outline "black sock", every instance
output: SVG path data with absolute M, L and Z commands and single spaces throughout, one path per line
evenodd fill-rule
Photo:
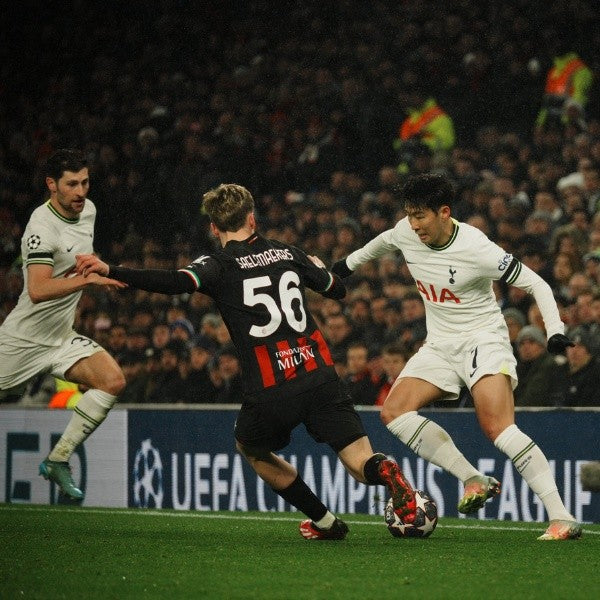
M 328 510 L 327 508 L 318 498 L 301 478 L 299 474 L 291 485 L 284 489 L 280 490 L 272 489 L 285 500 L 309 517 L 312 521 L 318 521 L 324 517 Z
M 383 460 L 387 460 L 387 457 L 381 453 L 376 453 L 367 460 L 362 471 L 368 485 L 385 485 L 385 482 L 381 478 L 379 474 L 379 465 Z

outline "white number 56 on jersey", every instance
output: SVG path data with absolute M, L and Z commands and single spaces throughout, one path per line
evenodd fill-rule
M 298 332 L 303 332 L 306 326 L 306 313 L 303 305 L 301 292 L 298 286 L 300 282 L 298 275 L 292 271 L 285 271 L 280 279 L 278 289 L 280 303 L 279 307 L 273 296 L 263 292 L 257 293 L 258 289 L 272 286 L 271 277 L 264 276 L 248 279 L 243 281 L 244 304 L 248 306 L 264 305 L 270 315 L 270 321 L 265 325 L 260 326 L 254 325 L 249 329 L 249 334 L 254 337 L 267 337 L 276 331 L 282 321 L 282 313 L 289 325 Z M 298 300 L 297 310 L 302 317 L 298 320 L 292 306 L 293 300 Z

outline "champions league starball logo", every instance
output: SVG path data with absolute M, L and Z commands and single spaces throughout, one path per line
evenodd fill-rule
M 164 495 L 163 486 L 163 470 L 162 463 L 159 451 L 153 447 L 150 438 L 142 441 L 141 447 L 136 453 L 133 468 L 133 502 L 136 507 L 147 508 L 162 508 L 162 504 Z
M 38 248 L 41 244 L 41 240 L 40 236 L 36 234 L 31 234 L 33 235 L 30 235 L 26 242 L 27 246 L 30 250 L 34 250 Z

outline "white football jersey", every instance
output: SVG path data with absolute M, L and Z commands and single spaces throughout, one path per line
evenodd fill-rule
M 543 317 L 548 337 L 556 333 L 564 333 L 564 328 L 550 287 L 543 279 L 488 238 L 478 229 L 465 223 L 454 221 L 454 231 L 449 241 L 443 247 L 433 247 L 421 242 L 405 217 L 399 221 L 393 229 L 387 230 L 347 257 L 346 262 L 349 269 L 354 270 L 360 265 L 393 250 L 401 250 L 409 270 L 424 301 L 428 335 L 429 340 L 463 336 L 483 330 L 508 332 L 503 316 L 495 297 L 492 281 L 501 279 L 534 295 Z
M 48 201 L 34 210 L 26 227 L 21 243 L 21 253 L 23 264 L 24 287 L 16 306 L 9 314 L 0 328 L 1 334 L 26 342 L 43 345 L 58 346 L 72 331 L 76 307 L 82 292 L 76 292 L 63 297 L 37 303 L 32 302 L 27 291 L 28 265 L 45 264 L 53 267 L 53 278 L 67 278 L 75 275 L 75 254 L 93 253 L 93 240 L 96 209 L 92 202 L 87 198 L 83 210 L 77 219 L 69 219 L 59 214 Z

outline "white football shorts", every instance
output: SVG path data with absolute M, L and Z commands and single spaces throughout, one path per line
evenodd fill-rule
M 64 340 L 60 346 L 41 346 L 4 335 L 0 337 L 0 390 L 8 390 L 12 388 L 16 388 L 38 374 L 47 372 L 61 379 L 65 379 L 65 372 L 78 361 L 105 349 L 89 338 L 73 331 L 73 334 Z
M 461 389 L 466 386 L 469 390 L 482 376 L 502 373 L 510 377 L 513 390 L 517 387 L 518 380 L 516 369 L 517 362 L 510 343 L 503 335 L 490 332 L 478 333 L 477 339 L 472 337 L 461 340 L 426 342 L 409 360 L 395 382 L 403 378 L 410 377 L 423 379 L 448 393 L 441 400 L 453 400 L 459 397 Z

